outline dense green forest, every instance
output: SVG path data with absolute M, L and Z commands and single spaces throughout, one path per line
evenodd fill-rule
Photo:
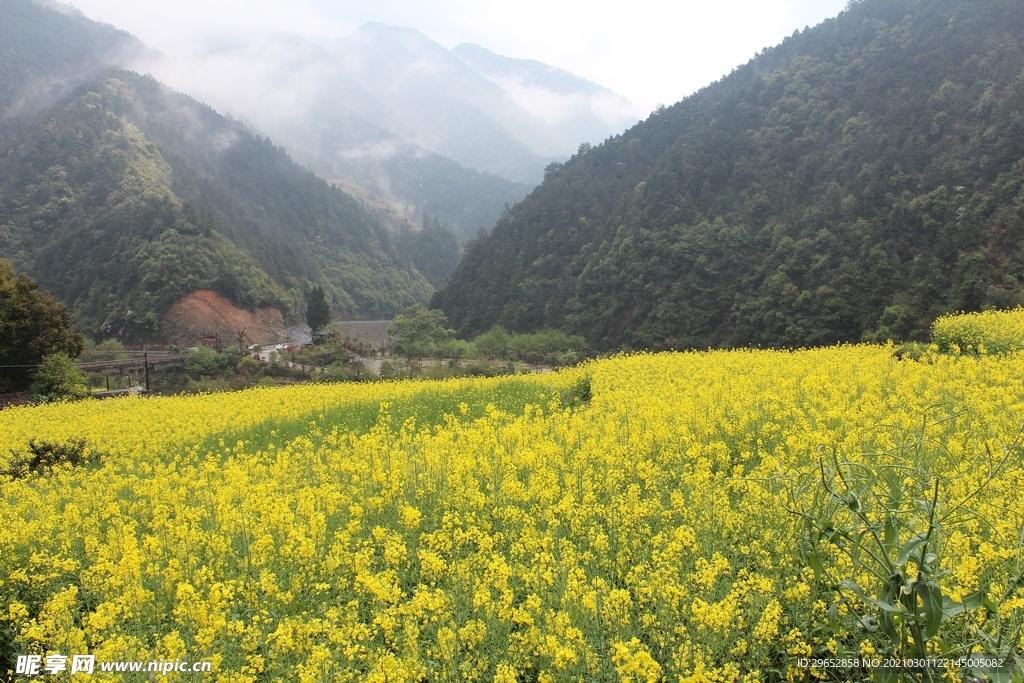
M 758 345 L 774 347 L 871 340 L 927 338 L 928 323 L 943 312 L 1010 306 L 1024 302 L 1024 11 L 1013 0 L 865 0 L 853 3 L 836 18 L 786 39 L 719 81 L 593 149 L 584 145 L 569 162 L 549 166 L 544 183 L 500 219 L 493 231 L 472 241 L 460 266 L 433 300 L 462 335 L 474 335 L 498 323 L 515 332 L 552 327 L 584 335 L 595 349 Z
M 275 306 L 297 314 L 313 285 L 322 285 L 334 312 L 349 317 L 384 317 L 429 298 L 432 287 L 416 269 L 412 255 L 419 239 L 393 230 L 348 195 L 293 162 L 281 147 L 250 133 L 245 127 L 147 77 L 108 68 L 102 76 L 82 83 L 53 106 L 23 117 L 0 146 L 0 253 L 71 307 L 75 328 L 97 338 L 115 334 L 127 339 L 157 339 L 161 316 L 175 300 L 195 289 L 215 289 L 240 307 Z M 3 0 L 3 9 L 19 8 L 22 23 L 64 26 L 63 39 L 89 46 L 89 31 L 74 32 L 78 20 L 19 0 Z M 73 49 L 36 58 L 36 71 L 4 70 L 6 91 L 13 93 L 69 68 L 60 60 L 76 58 Z M 20 53 L 44 50 L 45 46 L 0 43 L 1 66 L 34 61 Z
M 461 258 L 457 236 L 439 220 L 424 212 L 422 229 L 418 232 L 405 232 L 403 249 L 412 255 L 414 265 L 433 287 L 438 288 L 442 286 L 449 275 L 457 266 Z

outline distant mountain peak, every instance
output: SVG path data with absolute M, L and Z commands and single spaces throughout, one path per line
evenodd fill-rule
M 414 28 L 384 24 L 380 22 L 371 21 L 364 24 L 347 40 L 341 43 L 353 43 L 364 46 L 368 45 L 378 49 L 386 46 L 391 49 L 398 48 L 408 52 L 432 54 L 443 59 L 452 59 L 449 51 L 441 45 L 422 32 Z
M 599 143 L 611 132 L 618 132 L 635 123 L 640 113 L 639 109 L 625 98 L 609 89 L 557 67 L 536 60 L 512 58 L 500 55 L 475 44 L 462 43 L 450 51 L 475 73 L 496 85 L 520 107 L 544 122 L 552 139 L 557 141 L 560 153 L 569 155 L 583 142 Z
M 461 43 L 450 51 L 476 72 L 492 80 L 504 77 L 518 77 L 528 84 L 547 88 L 555 92 L 575 92 L 592 94 L 601 92 L 615 94 L 610 90 L 594 82 L 580 77 L 568 71 L 536 60 L 528 59 L 512 58 L 500 55 L 476 44 Z

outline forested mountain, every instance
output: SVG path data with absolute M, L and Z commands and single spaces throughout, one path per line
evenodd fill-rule
M 434 216 L 464 241 L 481 229 L 493 225 L 505 205 L 519 201 L 538 183 L 548 159 L 533 154 L 521 143 L 514 141 L 493 122 L 485 124 L 498 139 L 485 139 L 431 112 L 430 104 L 410 98 L 409 87 L 377 80 L 377 73 L 360 67 L 369 57 L 360 55 L 343 40 L 334 54 L 297 36 L 285 35 L 268 40 L 211 49 L 212 53 L 181 63 L 170 57 L 139 61 L 140 68 L 169 75 L 188 86 L 190 93 L 235 113 L 285 147 L 298 160 L 326 178 L 357 186 L 392 204 L 419 224 L 424 213 Z M 447 137 L 458 137 L 460 132 L 466 140 L 475 139 L 492 159 L 514 160 L 519 151 L 526 155 L 525 172 L 535 182 L 525 183 L 470 167 L 421 145 Z M 449 129 L 445 134 L 428 131 L 424 118 Z M 376 91 L 400 90 L 384 102 Z M 444 106 L 457 109 L 457 101 Z M 444 103 L 445 98 L 437 95 L 433 99 Z M 449 54 L 448 59 L 466 68 Z
M 464 336 L 499 323 L 517 332 L 549 326 L 583 334 L 597 348 L 819 345 L 846 341 L 925 338 L 929 322 L 942 312 L 1024 304 L 1024 14 L 1017 0 L 861 0 L 833 19 L 789 38 L 708 87 L 594 148 L 584 147 L 567 163 L 549 167 L 543 184 L 502 218 L 491 233 L 468 244 L 465 259 L 433 301 Z
M 110 26 L 91 21 L 69 7 L 52 1 L 53 8 L 44 8 L 27 0 L 0 0 L 0 97 L 0 145 L 20 125 L 42 107 L 53 104 L 73 86 L 97 71 L 117 62 L 137 58 L 145 52 L 144 46 L 131 36 Z
M 196 289 L 215 289 L 240 307 L 274 306 L 296 314 L 312 284 L 322 284 L 335 311 L 349 317 L 376 317 L 392 314 L 429 297 L 432 286 L 418 273 L 406 248 L 416 240 L 394 231 L 350 196 L 294 163 L 281 148 L 250 133 L 245 127 L 145 76 L 109 69 L 103 77 L 80 84 L 55 105 L 22 120 L 0 148 L 0 253 L 71 307 L 75 328 L 91 336 L 118 334 L 127 339 L 159 339 L 161 317 L 175 300 Z M 67 28 L 61 39 L 85 48 L 65 51 L 71 61 L 88 52 L 88 32 L 66 21 L 79 21 L 21 0 L 2 0 L 6 12 L 12 5 L 44 34 L 53 25 Z M 5 61 L 44 64 L 20 83 L 65 70 L 72 77 L 77 73 L 57 57 L 36 55 L 46 44 L 0 44 L 0 53 Z
M 434 217 L 462 241 L 470 239 L 481 229 L 493 226 L 505 206 L 519 202 L 534 185 L 516 182 L 494 174 L 475 170 L 446 157 L 408 144 L 396 142 L 381 153 L 346 154 L 341 143 L 333 137 L 335 131 L 329 126 L 330 118 L 325 118 L 328 128 L 319 134 L 319 142 L 315 149 L 305 149 L 303 140 L 292 137 L 292 148 L 301 153 L 305 150 L 302 160 L 328 178 L 339 177 L 366 189 L 381 198 L 385 198 L 409 210 L 422 223 L 424 214 Z
M 459 245 L 456 236 L 439 221 L 428 214 L 424 214 L 422 230 L 415 232 L 404 232 L 405 245 L 403 245 L 406 251 L 411 254 L 414 265 L 433 287 L 437 288 L 442 286 L 447 278 L 456 268 L 460 260 Z

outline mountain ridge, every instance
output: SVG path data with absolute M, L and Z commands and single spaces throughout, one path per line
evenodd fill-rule
M 0 4 L 0 44 L 7 48 L 0 61 L 4 69 L 0 77 L 0 144 L 36 113 L 56 102 L 78 83 L 119 61 L 136 59 L 147 53 L 147 48 L 132 35 L 107 24 L 92 21 L 70 6 L 57 2 L 30 3 L 13 0 L 3 0 Z M 40 21 L 40 16 L 47 16 L 46 21 Z
M 375 317 L 429 297 L 430 288 L 386 228 L 352 198 L 291 161 L 283 149 L 150 78 L 117 71 L 98 83 L 86 84 L 16 137 L 0 160 L 0 175 L 8 181 L 0 188 L 0 245 L 23 268 L 72 307 L 75 322 L 93 335 L 123 328 L 143 336 L 156 334 L 159 316 L 176 300 L 194 289 L 215 289 L 245 309 L 273 305 L 290 314 L 298 312 L 310 282 L 323 282 L 337 312 L 351 316 Z M 100 265 L 107 250 L 125 263 L 125 272 L 111 274 Z M 62 255 L 52 252 L 56 244 L 76 254 L 74 265 L 56 266 Z M 35 238 L 37 224 L 50 239 L 42 243 Z M 112 296 L 121 309 L 113 310 L 102 301 Z M 114 291 L 95 287 L 105 281 Z
M 540 104 L 528 111 L 493 80 L 481 76 L 456 55 L 416 29 L 368 21 L 352 35 L 319 44 L 293 34 L 277 34 L 239 40 L 236 45 L 200 48 L 193 54 L 138 66 L 158 75 L 166 73 L 168 82 L 240 117 L 285 144 L 297 156 L 328 177 L 349 177 L 363 183 L 377 175 L 379 189 L 390 199 L 410 205 L 412 197 L 386 194 L 394 166 L 407 167 L 432 152 L 465 166 L 461 174 L 446 173 L 447 183 L 469 173 L 490 173 L 515 183 L 516 201 L 541 179 L 543 167 L 572 153 L 582 141 L 580 133 L 600 141 L 634 117 L 604 106 L 598 112 L 610 119 L 602 124 L 597 115 L 589 117 L 587 130 L 572 132 L 568 118 L 560 127 L 536 115 Z M 587 92 L 566 93 L 547 110 L 572 113 L 572 107 L 586 108 Z M 503 203 L 487 205 L 490 226 L 499 214 Z M 452 229 L 468 237 L 481 226 L 459 226 Z M 629 108 L 625 100 L 603 89 L 604 95 Z M 588 93 L 595 86 L 572 76 L 572 84 L 586 83 Z M 436 216 L 443 212 L 439 205 L 426 209 Z M 535 87 L 531 102 L 545 93 Z M 421 164 L 426 176 L 432 171 L 432 164 Z M 395 185 L 410 184 L 404 176 Z
M 894 338 L 924 339 L 931 319 L 946 311 L 1018 304 L 1022 298 L 1021 215 L 1012 198 L 1024 168 L 1024 136 L 1019 118 L 1024 81 L 1024 25 L 1010 2 L 864 0 L 817 27 L 797 33 L 715 83 L 596 147 L 583 147 L 570 161 L 549 167 L 544 182 L 500 220 L 491 234 L 468 244 L 463 262 L 432 301 L 464 336 L 478 333 L 497 323 L 519 332 L 549 327 L 585 335 L 596 348 L 706 348 L 710 346 L 802 346 Z

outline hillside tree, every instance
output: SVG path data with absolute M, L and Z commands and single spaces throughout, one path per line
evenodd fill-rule
M 324 290 L 319 286 L 314 286 L 311 292 L 307 306 L 306 320 L 309 327 L 315 332 L 326 326 L 330 320 L 330 308 L 327 302 Z
M 409 358 L 420 358 L 437 354 L 446 344 L 454 338 L 454 331 L 447 328 L 448 321 L 441 310 L 429 310 L 421 304 L 415 304 L 405 310 L 403 314 L 396 316 L 388 330 L 388 334 L 394 339 L 394 349 Z
M 65 354 L 73 360 L 84 350 L 84 337 L 71 331 L 69 309 L 45 291 L 40 291 L 35 281 L 25 274 L 18 274 L 10 261 L 0 259 L 0 365 L 38 365 L 44 358 L 53 354 Z M 7 389 L 19 390 L 25 388 L 28 382 L 27 373 L 7 373 Z
M 51 400 L 58 399 L 80 399 L 88 397 L 90 392 L 86 375 L 76 367 L 72 359 L 62 351 L 45 357 L 40 366 L 33 375 L 33 379 L 30 389 L 31 393 Z

